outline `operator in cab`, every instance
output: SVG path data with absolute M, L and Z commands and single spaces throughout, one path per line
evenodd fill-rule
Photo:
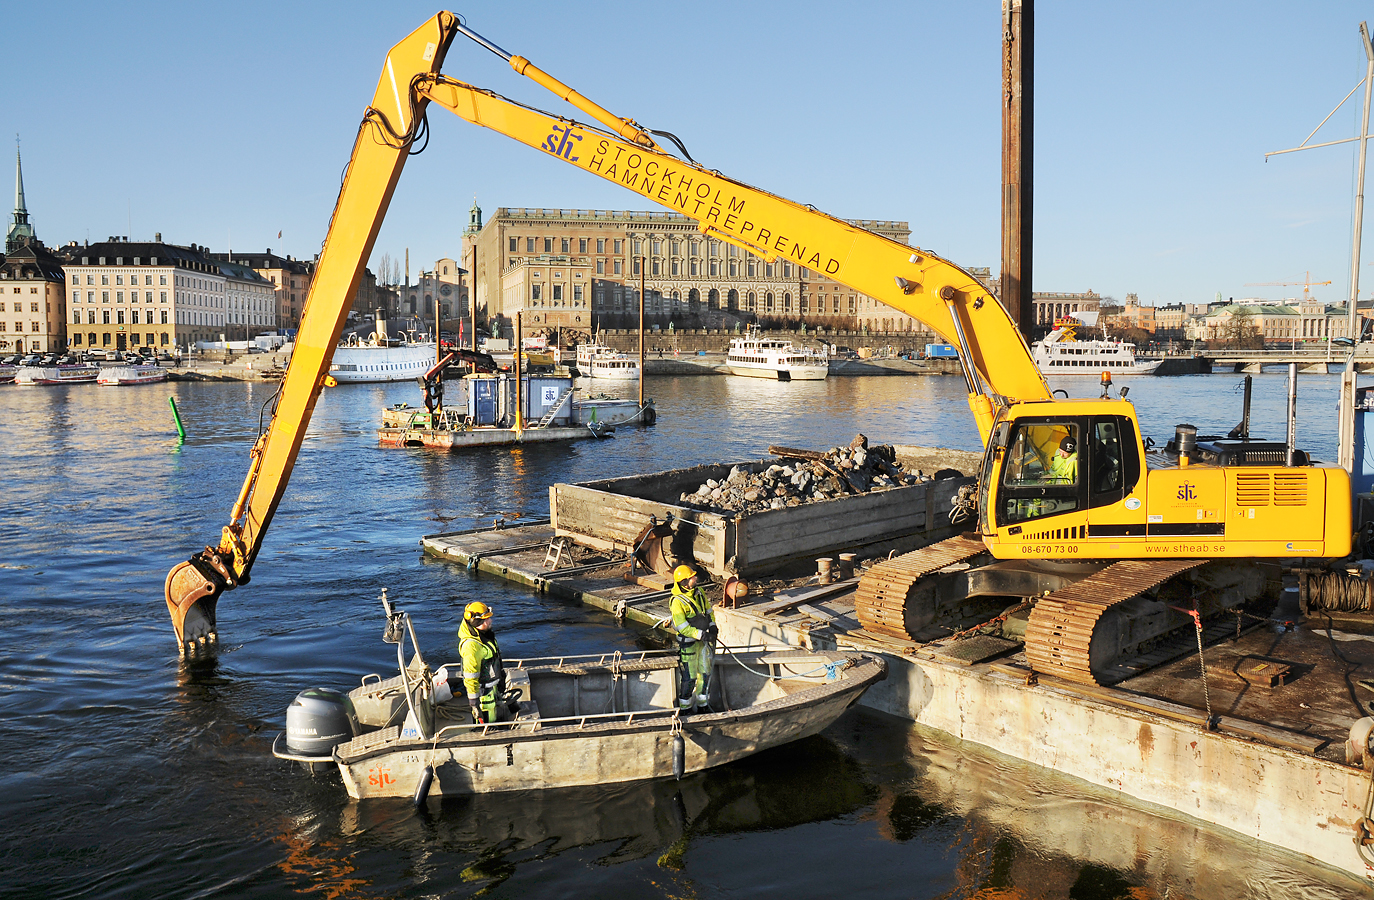
M 498 721 L 500 707 L 498 700 L 504 692 L 506 679 L 498 642 L 492 626 L 492 609 L 482 601 L 473 601 L 466 606 L 463 620 L 459 628 L 459 653 L 462 665 L 462 676 L 469 707 L 476 723 L 490 723 Z
M 1075 484 L 1077 480 L 1077 461 L 1076 442 L 1072 436 L 1066 436 L 1061 440 L 1058 448 L 1051 458 L 1046 473 L 1051 482 L 1059 484 Z
M 710 678 L 714 659 L 714 644 L 718 633 L 712 606 L 704 591 L 697 586 L 698 578 L 694 567 L 683 564 L 674 569 L 670 606 L 673 625 L 679 644 L 679 710 L 684 713 L 698 710 L 709 711 Z

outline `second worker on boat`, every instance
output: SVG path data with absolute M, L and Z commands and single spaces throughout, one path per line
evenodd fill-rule
M 498 721 L 500 710 L 499 702 L 505 690 L 505 674 L 498 643 L 492 627 L 492 612 L 488 604 L 475 600 L 466 606 L 463 620 L 459 628 L 459 653 L 463 669 L 462 676 L 469 706 L 475 722 L 490 723 Z
M 680 565 L 674 570 L 670 604 L 673 626 L 679 642 L 679 682 L 678 701 L 680 711 L 709 710 L 710 679 L 714 660 L 714 647 L 717 631 L 713 609 L 703 590 L 697 586 L 697 574 L 690 565 Z

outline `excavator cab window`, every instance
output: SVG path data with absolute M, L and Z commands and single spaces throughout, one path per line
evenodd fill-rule
M 1083 506 L 1083 471 L 1079 464 L 1082 432 L 1081 422 L 1075 419 L 1045 420 L 1017 422 L 1010 437 L 999 488 L 999 524 L 1010 524 L 1072 511 Z
M 1139 478 L 1139 459 L 1135 452 L 1135 439 L 1134 428 L 1129 418 L 1118 416 L 1093 417 L 1091 424 L 1091 440 L 1088 448 L 1089 506 L 1094 508 L 1119 502 L 1132 490 Z

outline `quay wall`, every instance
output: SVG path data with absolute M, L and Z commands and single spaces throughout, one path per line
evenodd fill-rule
M 1127 794 L 1133 798 L 1305 856 L 1368 882 L 1374 874 L 1360 859 L 1352 838 L 1371 784 L 1370 773 L 1308 755 L 1085 697 L 1045 681 L 1032 685 L 1004 672 L 890 651 L 883 653 L 890 667 L 887 680 L 868 689 L 859 704 L 925 725 L 1006 755 Z M 746 610 L 716 609 L 724 644 L 835 648 L 835 640 L 777 623 Z M 873 651 L 881 648 L 857 642 L 840 646 Z

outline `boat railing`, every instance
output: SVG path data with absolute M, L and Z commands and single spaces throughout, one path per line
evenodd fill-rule
M 476 734 L 484 736 L 494 733 L 503 735 L 523 731 L 533 732 L 549 728 L 573 726 L 579 729 L 592 725 L 612 723 L 617 724 L 631 724 L 647 720 L 672 719 L 679 713 L 675 708 L 575 715 L 547 718 L 543 717 L 488 723 L 464 723 L 446 726 L 438 731 L 431 740 L 436 744 L 445 737 L 455 737 Z
M 509 660 L 504 661 L 507 668 L 556 667 L 572 665 L 583 666 L 601 666 L 608 667 L 614 664 L 621 664 L 660 658 L 677 658 L 677 650 L 645 650 L 637 652 L 626 652 L 620 651 L 609 653 L 543 657 Z

